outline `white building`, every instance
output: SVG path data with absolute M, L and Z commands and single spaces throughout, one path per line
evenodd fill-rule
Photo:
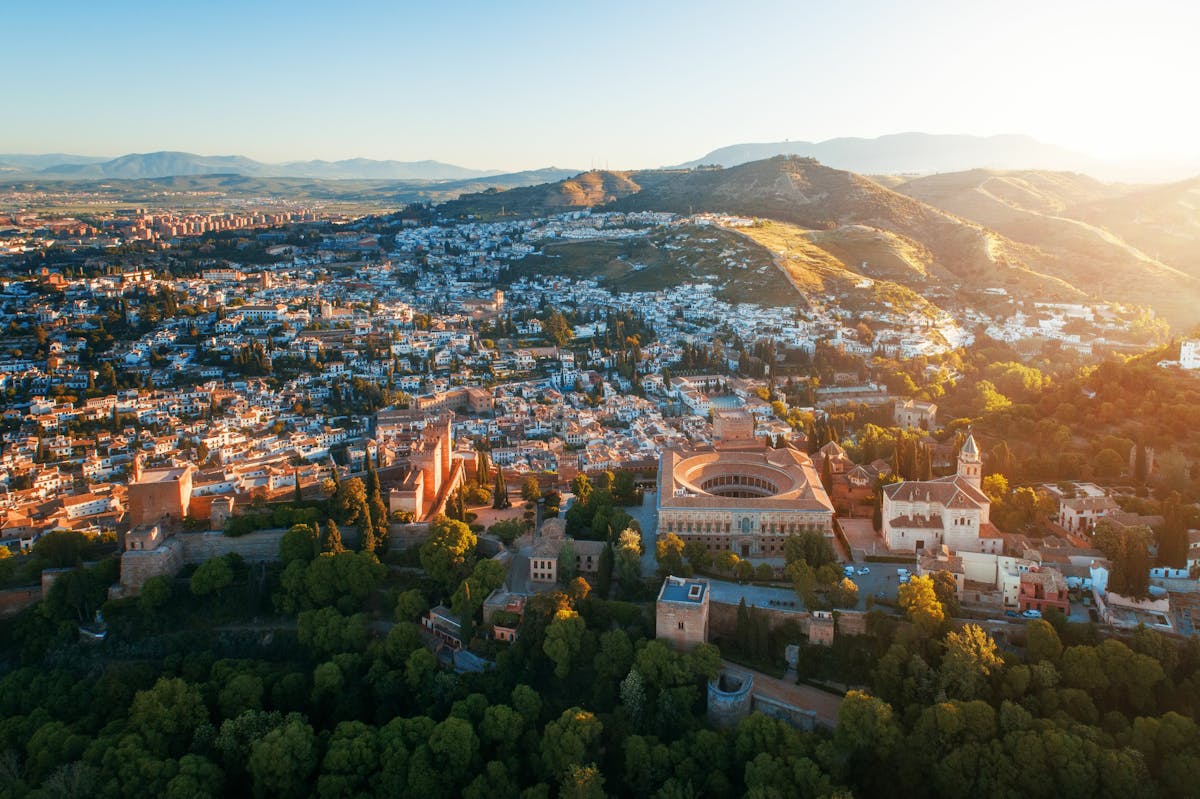
M 981 457 L 973 436 L 969 435 L 958 457 L 958 469 L 955 475 L 928 481 L 906 481 L 885 486 L 883 497 L 883 538 L 890 550 L 901 552 L 918 552 L 944 545 L 954 552 L 1002 552 L 1002 539 L 989 520 L 990 502 L 981 489 Z
M 1179 361 L 1182 368 L 1191 370 L 1200 369 L 1200 339 L 1185 339 L 1181 341 Z

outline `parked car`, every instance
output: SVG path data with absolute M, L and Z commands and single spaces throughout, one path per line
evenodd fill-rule
M 855 568 L 851 565 L 846 565 L 843 569 L 844 576 L 848 577 L 852 577 L 855 573 Z
M 870 571 L 869 567 L 863 566 L 865 567 L 860 567 L 857 571 L 857 575 L 869 575 Z
M 1005 617 L 1018 618 L 1020 614 L 1016 611 L 1012 610 L 1005 611 Z
M 1042 614 L 1040 610 L 1032 609 L 1028 609 L 1020 613 L 1022 617 L 1030 619 L 1038 619 L 1042 618 Z

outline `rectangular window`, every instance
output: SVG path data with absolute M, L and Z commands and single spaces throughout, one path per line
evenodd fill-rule
M 682 622 L 678 622 L 678 630 L 682 630 L 681 631 L 685 629 L 685 623 L 681 621 Z

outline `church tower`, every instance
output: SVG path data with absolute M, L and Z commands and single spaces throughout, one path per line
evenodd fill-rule
M 958 456 L 957 476 L 972 484 L 977 489 L 981 489 L 981 480 L 982 460 L 972 433 L 968 432 L 968 436 L 962 447 Z

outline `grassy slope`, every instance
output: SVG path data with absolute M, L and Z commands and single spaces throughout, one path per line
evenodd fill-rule
M 898 187 L 897 191 L 977 222 L 1013 240 L 1037 249 L 1036 264 L 1047 273 L 1059 275 L 1094 296 L 1151 305 L 1180 325 L 1196 321 L 1195 301 L 1200 297 L 1200 283 L 1194 276 L 1152 257 L 1104 227 L 1072 217 L 1072 207 L 1128 207 L 1125 196 L 1131 188 L 1104 184 L 1078 174 L 1046 172 L 998 172 L 975 170 L 916 179 Z
M 766 249 L 773 256 L 778 267 L 801 293 L 830 293 L 842 296 L 849 307 L 883 310 L 885 301 L 897 310 L 913 310 L 931 315 L 935 310 L 931 303 L 907 285 L 869 275 L 849 266 L 835 255 L 812 241 L 814 233 L 793 225 L 776 222 L 764 222 L 749 228 L 739 228 L 737 232 Z

